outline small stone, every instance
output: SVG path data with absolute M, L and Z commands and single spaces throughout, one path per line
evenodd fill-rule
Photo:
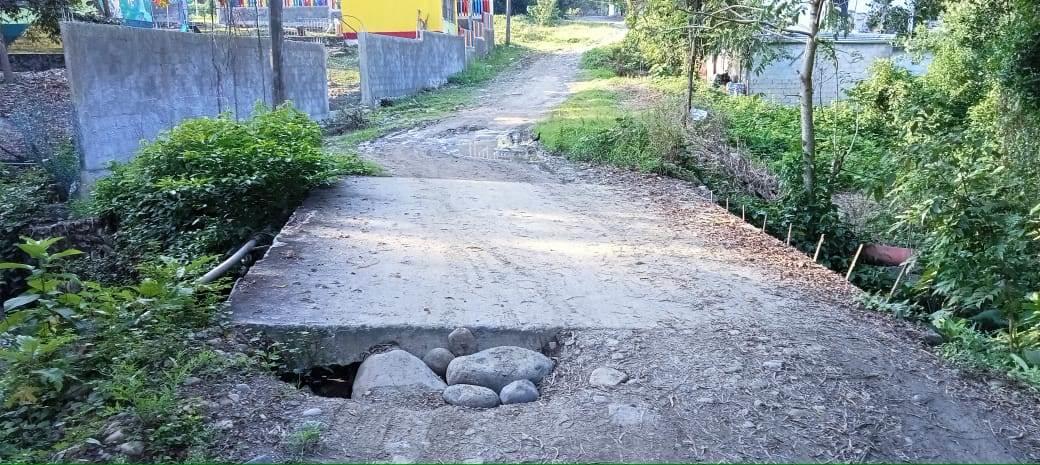
M 932 400 L 933 399 L 929 396 L 920 394 L 914 394 L 911 399 L 914 403 L 919 404 L 926 404 Z
M 736 373 L 742 370 L 743 368 L 740 364 L 736 364 L 723 368 L 722 371 L 724 373 L 731 374 Z
M 651 424 L 655 421 L 656 415 L 639 406 L 632 404 L 619 404 L 615 403 L 608 406 L 608 414 L 612 423 L 618 426 L 637 426 L 645 422 Z
M 309 408 L 301 413 L 301 416 L 306 417 L 310 417 L 319 416 L 323 413 L 321 409 L 319 408 Z
M 107 436 L 104 440 L 104 444 L 114 444 L 123 441 L 125 438 L 125 434 L 122 429 L 118 429 Z
M 695 400 L 695 402 L 703 404 L 713 403 L 713 399 L 710 397 L 700 397 Z
M 102 442 L 94 438 L 87 438 L 84 442 L 91 445 L 97 446 L 101 446 Z
M 745 421 L 745 422 L 741 424 L 741 427 L 746 429 L 750 429 L 755 428 L 755 424 L 753 422 L 749 421 Z
M 468 328 L 460 327 L 450 333 L 447 340 L 449 350 L 456 356 L 464 356 L 471 355 L 477 352 L 477 341 L 474 335 Z
M 762 366 L 767 369 L 778 371 L 783 368 L 783 361 L 779 360 L 770 360 L 763 363 Z
M 620 342 L 616 339 L 610 339 L 606 340 L 606 345 L 609 347 L 616 347 L 619 343 Z
M 492 408 L 498 406 L 500 400 L 498 395 L 492 390 L 486 387 L 466 384 L 454 384 L 446 388 L 442 393 L 443 400 L 448 403 L 453 405 L 474 408 Z
M 240 383 L 235 385 L 235 390 L 240 391 L 248 391 L 250 390 L 250 386 L 244 383 Z
M 222 420 L 214 424 L 214 428 L 218 430 L 229 430 L 233 428 L 234 424 L 232 420 Z
M 628 375 L 616 369 L 607 367 L 600 367 L 593 371 L 590 377 L 590 384 L 594 386 L 603 387 L 611 387 L 616 386 L 624 382 L 628 379 Z
M 228 399 L 235 403 L 239 402 L 241 398 L 239 394 L 235 393 L 229 393 L 227 396 Z
M 117 449 L 119 452 L 129 456 L 138 456 L 144 453 L 144 443 L 140 441 L 131 441 L 119 445 Z
M 550 341 L 548 344 L 548 350 L 551 351 L 556 351 L 558 348 L 558 343 L 555 341 Z
M 503 405 L 524 403 L 535 402 L 539 397 L 539 393 L 537 387 L 530 380 L 522 379 L 513 382 L 505 386 L 500 393 L 500 400 Z
M 433 348 L 424 356 L 423 361 L 433 372 L 442 377 L 445 376 L 448 366 L 455 357 L 449 349 L 441 348 Z
M 222 398 L 224 399 L 220 399 L 217 405 L 220 407 L 229 407 L 233 405 L 234 403 L 231 399 L 227 398 Z
M 267 454 L 263 454 L 255 457 L 244 463 L 247 464 L 274 464 L 275 462 L 274 458 Z
M 759 408 L 765 405 L 766 404 L 762 401 L 758 399 L 755 399 L 753 403 L 754 407 Z
M 188 377 L 183 381 L 183 385 L 188 386 L 192 386 L 198 384 L 202 382 L 202 379 L 197 377 Z
M 606 396 L 600 395 L 594 395 L 593 398 L 593 402 L 596 403 L 604 403 L 608 402 L 608 398 Z
M 800 419 L 808 418 L 810 414 L 808 410 L 794 408 L 787 411 L 787 415 L 793 418 Z
M 616 352 L 611 355 L 611 359 L 615 361 L 619 361 L 625 358 L 624 354 L 620 353 L 621 352 Z
M 940 345 L 944 343 L 944 337 L 934 329 L 929 329 L 922 335 L 922 339 L 924 343 L 930 346 L 936 346 Z

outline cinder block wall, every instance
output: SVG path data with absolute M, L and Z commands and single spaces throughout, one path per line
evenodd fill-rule
M 248 118 L 257 102 L 271 103 L 270 40 L 245 37 L 233 37 L 83 23 L 62 23 L 66 65 L 75 111 L 76 137 L 82 160 L 84 186 L 90 186 L 97 177 L 104 175 L 110 161 L 127 161 L 135 154 L 142 140 L 150 140 L 185 119 L 228 113 L 238 118 Z M 325 119 L 329 113 L 326 72 L 326 53 L 323 45 L 287 41 L 284 48 L 286 94 L 298 109 L 317 119 Z
M 891 44 L 874 42 L 858 43 L 847 43 L 839 42 L 834 45 L 834 54 L 831 55 L 820 48 L 814 73 L 814 103 L 819 104 L 826 104 L 838 99 L 843 99 L 847 91 L 869 76 L 868 67 L 879 58 L 891 58 L 895 50 Z M 799 74 L 804 47 L 802 43 L 784 43 L 782 47 L 787 57 L 775 61 L 766 67 L 759 73 L 752 73 L 749 79 L 749 93 L 753 95 L 760 94 L 767 98 L 781 103 L 794 105 L 800 101 L 800 86 Z
M 466 65 L 466 48 L 462 37 L 424 31 L 420 40 L 365 33 L 360 33 L 358 38 L 361 79 L 362 103 L 366 105 L 374 105 L 382 99 L 402 97 L 445 84 L 449 77 L 463 70 Z

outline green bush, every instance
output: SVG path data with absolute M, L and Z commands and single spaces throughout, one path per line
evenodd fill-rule
M 142 268 L 143 280 L 135 286 L 113 287 L 82 281 L 65 269 L 64 259 L 81 253 L 72 249 L 54 253 L 49 250 L 60 238 L 37 241 L 27 239 L 17 246 L 30 258 L 26 263 L 0 263 L 0 268 L 27 274 L 28 291 L 4 302 L 5 319 L 0 320 L 0 441 L 0 461 L 19 460 L 48 461 L 47 452 L 62 441 L 81 441 L 86 438 L 68 438 L 82 427 L 86 435 L 96 435 L 94 422 L 118 411 L 129 411 L 142 427 L 142 432 L 149 443 L 181 455 L 202 438 L 202 425 L 197 413 L 177 407 L 174 389 L 190 374 L 215 364 L 215 356 L 192 343 L 187 333 L 207 327 L 220 301 L 224 285 L 197 286 L 193 281 L 212 265 L 212 258 L 185 263 L 167 259 Z
M 538 0 L 535 4 L 528 6 L 527 13 L 533 19 L 536 24 L 543 26 L 549 26 L 557 24 L 561 18 L 561 13 L 559 7 L 559 0 Z
M 98 182 L 94 194 L 95 209 L 101 214 L 115 219 L 118 225 L 117 239 L 123 251 L 132 251 L 140 257 L 161 253 L 172 256 L 187 257 L 224 253 L 257 233 L 275 231 L 312 188 L 324 184 L 342 171 L 344 161 L 323 153 L 320 127 L 304 114 L 287 105 L 274 110 L 259 108 L 252 119 L 239 123 L 227 117 L 188 120 L 146 145 L 130 163 L 114 166 L 112 175 Z

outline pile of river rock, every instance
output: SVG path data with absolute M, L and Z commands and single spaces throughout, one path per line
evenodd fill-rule
M 539 398 L 538 383 L 553 370 L 553 361 L 539 352 L 515 346 L 501 346 L 479 351 L 475 336 L 466 328 L 458 328 L 448 336 L 447 348 L 433 348 L 421 359 L 403 350 L 398 349 L 368 356 L 359 367 L 352 389 L 352 397 L 360 398 L 378 391 L 391 391 L 397 394 L 416 394 L 439 392 L 444 401 L 450 404 L 475 408 L 491 408 L 499 405 L 532 402 Z

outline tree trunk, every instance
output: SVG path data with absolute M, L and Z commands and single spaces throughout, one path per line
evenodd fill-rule
M 109 7 L 108 0 L 97 0 L 98 8 L 100 14 L 105 18 L 111 18 L 111 12 Z
M 695 75 L 699 59 L 699 38 L 700 30 L 696 28 L 698 23 L 696 14 L 701 12 L 702 0 L 687 0 L 687 8 L 691 13 L 688 18 L 689 52 L 689 60 L 687 72 L 687 82 L 686 111 L 682 119 L 685 124 L 687 122 L 693 107 L 693 99 Z
M 271 38 L 272 79 L 273 83 L 272 93 L 273 106 L 277 107 L 286 101 L 286 96 L 283 69 L 282 51 L 284 39 L 282 19 L 282 0 L 269 0 L 269 26 Z
M 507 46 L 511 44 L 511 27 L 512 5 L 512 0 L 506 0 L 506 15 L 505 38 L 505 43 Z
M 9 83 L 15 81 L 15 75 L 9 60 L 8 52 L 5 44 L 2 38 L 0 38 L 0 72 L 1 70 L 5 81 Z
M 810 6 L 810 15 L 809 34 L 806 39 L 802 68 L 800 73 L 801 93 L 800 105 L 801 123 L 801 140 L 803 155 L 803 188 L 809 199 L 813 198 L 815 190 L 815 157 L 816 153 L 813 96 L 813 76 L 818 45 L 817 40 L 821 17 L 821 12 L 824 0 L 813 0 Z

